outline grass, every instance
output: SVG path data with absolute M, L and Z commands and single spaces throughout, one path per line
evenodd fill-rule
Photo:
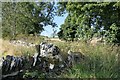
M 120 77 L 119 70 L 120 72 L 120 67 L 119 62 L 120 62 L 119 58 L 120 52 L 120 46 L 114 45 L 115 46 L 111 45 L 105 44 L 107 45 L 100 44 L 93 46 L 90 45 L 84 42 L 72 42 L 62 43 L 54 42 L 54 44 L 58 45 L 63 52 L 67 52 L 68 50 L 69 49 L 76 52 L 76 51 L 79 52 L 83 53 L 87 58 L 85 61 L 80 64 L 76 64 L 72 69 L 70 69 L 68 73 L 62 75 L 61 77 L 70 78 L 70 77 L 73 78 L 116 78 Z
M 0 40 L 0 52 L 3 56 L 10 55 L 18 56 L 25 55 L 33 55 L 36 51 L 35 47 L 29 47 L 19 46 L 15 46 L 12 44 L 10 44 L 10 42 L 9 38 L 5 37 L 7 38 L 1 39 Z M 29 36 L 21 35 L 19 35 L 14 39 L 19 40 L 29 43 L 38 44 L 42 41 L 43 41 L 44 37 L 42 36 L 39 37 L 31 35 Z
M 35 48 L 33 47 L 28 47 L 20 46 L 16 46 L 12 44 L 10 44 L 9 40 L 4 40 L 0 39 L 0 40 L 2 43 L 0 45 L 1 45 L 0 49 L 2 56 L 11 55 L 18 56 L 30 54 L 34 54 L 35 52 Z
M 86 56 L 86 59 L 79 64 L 74 65 L 71 69 L 68 70 L 68 72 L 66 72 L 60 75 L 61 76 L 57 76 L 55 77 L 70 78 L 120 78 L 120 64 L 119 66 L 120 62 L 120 46 L 114 45 L 115 46 L 111 45 L 107 45 L 109 44 L 104 45 L 102 44 L 98 44 L 94 46 L 91 45 L 82 41 L 76 42 L 65 42 L 51 41 L 47 41 L 56 45 L 60 48 L 62 56 L 66 56 L 66 54 L 69 49 L 76 52 L 80 52 Z M 28 49 L 24 47 L 15 47 L 11 45 L 8 45 L 8 41 L 3 42 L 3 47 L 7 50 L 9 51 L 5 51 L 4 50 L 3 54 L 9 53 L 13 53 L 13 55 L 23 55 L 32 54 L 30 55 L 34 54 L 35 50 L 35 48 L 30 48 Z M 32 43 L 35 43 L 37 41 L 39 41 L 39 38 L 35 38 L 38 39 Z M 13 50 L 14 52 L 15 53 L 11 52 L 8 50 Z

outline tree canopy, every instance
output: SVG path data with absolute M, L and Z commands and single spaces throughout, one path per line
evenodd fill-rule
M 3 32 L 2 32 L 4 37 L 7 36 L 14 37 L 18 34 L 39 34 L 43 31 L 45 26 L 50 25 L 53 27 L 57 26 L 55 25 L 57 24 L 53 22 L 53 20 L 55 15 L 55 11 L 56 9 L 54 5 L 56 4 L 53 2 L 5 2 L 4 4 L 3 2 L 2 9 L 2 13 L 3 11 L 2 16 L 3 14 L 2 19 L 2 23 L 3 21 L 2 26 L 3 26 L 2 28 Z
M 61 3 L 57 3 L 61 6 L 64 6 L 59 10 L 63 11 L 60 13 L 62 14 L 64 13 L 61 13 L 66 11 L 68 14 L 68 16 L 65 21 L 64 24 L 61 25 L 60 32 L 58 32 L 58 34 L 59 38 L 67 40 L 68 39 L 74 40 L 77 39 L 81 39 L 88 40 L 95 36 L 97 37 L 101 37 L 105 38 L 107 42 L 120 42 L 120 2 L 68 2 L 63 4 Z
M 2 32 L 4 37 L 7 36 L 14 37 L 19 34 L 39 34 L 43 31 L 45 26 L 50 25 L 53 27 L 57 26 L 55 22 L 52 20 L 54 20 L 54 16 L 63 16 L 63 14 L 68 13 L 68 15 L 66 19 L 65 20 L 64 24 L 61 25 L 60 30 L 58 33 L 58 37 L 61 39 L 74 41 L 75 40 L 88 40 L 94 37 L 100 37 L 104 38 L 107 42 L 118 43 L 120 43 L 120 2 L 73 2 L 67 1 L 69 2 L 58 2 L 57 6 L 55 2 L 6 2 L 2 4 Z

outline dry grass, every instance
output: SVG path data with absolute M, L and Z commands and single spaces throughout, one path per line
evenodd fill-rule
M 14 45 L 9 42 L 9 40 L 4 40 L 0 39 L 0 43 L 1 47 L 0 45 L 1 54 L 4 56 L 9 55 L 19 56 L 22 55 L 26 55 L 28 52 L 30 54 L 35 53 L 35 48 L 33 47 L 28 47 L 30 48 L 27 47 Z
M 67 52 L 69 49 L 75 52 L 80 52 L 86 56 L 87 56 L 88 59 L 84 61 L 84 62 L 79 65 L 74 65 L 76 66 L 71 69 L 70 69 L 68 73 L 65 73 L 59 77 L 63 77 L 68 78 L 70 77 L 75 78 L 115 78 L 119 77 L 118 70 L 119 72 L 119 65 L 118 63 L 120 62 L 119 58 L 120 52 L 120 46 L 114 45 L 115 46 L 111 45 L 105 44 L 107 45 L 102 44 L 98 44 L 94 46 L 91 45 L 87 43 L 83 42 L 79 41 L 81 42 L 67 42 L 51 41 L 47 41 L 56 45 L 60 48 L 61 52 L 63 55 L 64 57 L 67 53 Z M 0 38 L 0 44 L 2 44 L 2 48 L 0 45 L 0 50 L 2 50 L 3 55 L 8 55 L 6 54 L 15 55 L 23 55 L 34 54 L 35 50 L 36 49 L 32 47 L 30 48 L 23 47 L 19 46 L 15 46 L 11 44 L 10 45 L 8 40 L 6 40 L 2 41 Z M 37 41 L 39 41 L 38 39 Z

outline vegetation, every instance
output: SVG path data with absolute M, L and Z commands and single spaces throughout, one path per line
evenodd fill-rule
M 2 16 L 3 14 L 2 23 L 3 21 L 2 26 L 3 26 L 2 29 L 3 37 L 15 38 L 18 34 L 30 35 L 28 34 L 38 35 L 43 31 L 45 26 L 50 25 L 53 27 L 57 26 L 56 25 L 53 21 L 55 13 L 55 5 L 54 7 L 55 3 L 53 2 L 36 2 L 38 3 L 34 2 L 23 2 L 19 3 L 18 1 L 18 3 L 14 2 L 6 2 L 2 4 L 2 12 L 3 10 Z
M 58 34 L 59 38 L 66 40 L 72 40 L 72 41 L 77 39 L 84 40 L 88 40 L 92 38 L 93 37 L 100 37 L 104 38 L 107 42 L 115 43 L 119 43 L 120 41 L 120 21 L 119 16 L 120 18 L 120 11 L 119 13 L 120 7 L 120 2 L 67 2 L 65 3 L 59 3 L 59 4 L 62 8 L 59 9 L 59 11 L 65 12 L 65 10 L 68 14 L 67 18 L 65 20 L 64 24 L 61 25 L 60 32 Z
M 47 41 L 57 45 L 60 48 L 62 56 L 65 57 L 67 52 L 69 49 L 76 52 L 80 52 L 86 56 L 86 59 L 79 64 L 74 65 L 72 68 L 68 68 L 67 71 L 66 71 L 59 75 L 55 75 L 54 77 L 59 78 L 120 78 L 120 50 L 120 46 L 114 43 L 119 43 L 120 43 L 120 2 L 76 2 L 78 3 L 72 2 L 58 2 L 57 6 L 56 7 L 54 2 L 28 2 L 20 3 L 10 2 L 6 2 L 2 5 L 3 7 L 2 26 L 2 32 L 3 38 L 8 40 L 1 41 L 3 40 L 0 40 L 0 44 L 2 44 L 2 48 L 0 45 L 0 50 L 4 51 L 2 52 L 4 56 L 8 54 L 18 56 L 24 55 L 25 56 L 32 55 L 36 52 L 35 48 L 32 47 L 28 48 L 24 47 L 16 46 L 9 44 L 9 39 L 14 39 L 26 41 L 31 43 L 38 44 L 42 41 L 44 41 L 44 37 L 38 35 L 44 30 L 44 27 L 48 25 L 52 25 L 52 27 L 56 27 L 57 25 L 53 21 L 55 15 L 60 16 L 68 12 L 68 16 L 65 20 L 64 24 L 61 25 L 60 31 L 57 36 L 61 39 L 65 40 L 68 42 L 51 41 Z M 52 75 L 53 74 L 46 74 L 41 72 L 37 70 L 27 70 L 23 75 L 24 78 L 44 78 L 48 75 Z M 115 44 L 113 45 L 100 43 L 93 46 L 88 43 L 85 42 L 90 39 L 94 37 L 101 37 L 107 41 L 109 43 L 113 43 Z M 56 33 L 55 29 L 53 33 Z M 55 34 L 52 35 L 55 36 Z
M 66 42 L 68 43 L 60 42 L 51 42 L 57 45 L 61 50 L 61 52 L 63 55 L 65 57 L 68 50 L 69 49 L 73 51 L 82 52 L 86 57 L 86 59 L 79 64 L 75 64 L 72 68 L 68 68 L 68 69 L 62 72 L 63 73 L 59 75 L 51 74 L 53 73 L 49 74 L 45 74 L 43 71 L 43 73 L 38 71 L 31 71 L 31 70 L 25 73 L 24 77 L 30 76 L 28 77 L 35 78 L 33 77 L 44 78 L 48 78 L 52 77 L 57 78 L 119 78 L 119 68 L 120 70 L 119 65 L 119 59 L 120 51 L 119 49 L 120 47 L 116 46 L 104 45 L 101 44 L 94 46 L 89 45 L 83 42 L 72 42 L 74 43 Z
M 29 2 L 21 3 L 9 2 L 3 3 L 3 9 L 2 7 L 3 15 L 2 22 L 3 20 L 2 27 L 3 25 L 2 29 L 3 37 L 7 37 L 15 39 L 15 37 L 19 34 L 30 35 L 28 34 L 38 35 L 43 31 L 45 26 L 50 25 L 53 27 L 55 27 L 57 26 L 55 22 L 53 22 L 54 18 L 54 16 L 60 16 L 66 13 L 68 13 L 68 15 L 66 19 L 65 20 L 64 24 L 62 24 L 59 32 L 58 33 L 59 38 L 62 39 L 69 41 L 80 40 L 88 40 L 94 37 L 103 37 L 101 38 L 107 41 L 105 42 L 114 43 L 119 43 L 120 41 L 120 22 L 119 18 L 120 12 L 120 2 L 76 2 L 71 2 L 69 1 L 64 3 L 60 2 L 59 1 L 57 5 L 55 5 L 55 2 Z M 54 32 L 55 34 L 56 32 L 53 28 Z M 54 33 L 53 36 L 55 36 Z
M 56 44 L 60 47 L 61 50 L 66 53 L 68 50 L 69 49 L 76 52 L 80 52 L 84 54 L 87 58 L 88 59 L 86 59 L 79 64 L 74 65 L 74 67 L 68 70 L 70 71 L 66 73 L 61 75 L 61 77 L 68 78 L 119 78 L 119 59 L 120 51 L 119 49 L 120 47 L 116 45 L 117 46 L 107 45 L 99 44 L 95 46 L 93 46 L 89 45 L 84 42 L 69 42 L 65 44 L 66 43 L 54 42 Z
M 119 63 L 120 47 L 116 45 L 117 46 L 110 45 L 106 45 L 100 44 L 93 46 L 81 41 L 79 42 L 65 42 L 51 41 L 47 41 L 53 43 L 59 47 L 64 58 L 66 57 L 68 49 L 69 49 L 76 52 L 80 52 L 86 56 L 86 59 L 84 60 L 79 64 L 74 65 L 72 68 L 68 68 L 67 71 L 62 72 L 62 74 L 58 75 L 51 73 L 52 74 L 47 74 L 36 69 L 37 70 L 28 70 L 24 73 L 23 74 L 24 76 L 22 77 L 27 78 L 51 78 L 49 77 L 54 78 L 52 77 L 57 78 L 119 78 L 119 72 L 120 68 Z M 28 48 L 28 49 L 24 47 L 15 47 L 17 48 L 9 47 L 12 48 L 15 50 L 18 49 L 18 51 L 16 51 L 14 55 L 18 56 L 22 55 L 27 56 L 30 54 L 31 55 L 33 55 L 35 51 L 35 48 Z M 8 54 L 3 53 L 6 55 Z M 22 54 L 19 53 L 22 52 Z

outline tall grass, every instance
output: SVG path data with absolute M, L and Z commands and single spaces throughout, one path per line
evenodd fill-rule
M 115 45 L 113 46 L 114 45 L 102 44 L 98 44 L 94 46 L 91 45 L 82 41 L 78 42 L 67 42 L 51 41 L 47 41 L 56 45 L 60 48 L 61 52 L 61 55 L 62 53 L 63 57 L 66 57 L 67 53 L 67 52 L 69 49 L 75 52 L 80 52 L 84 55 L 86 56 L 85 60 L 81 61 L 81 63 L 80 64 L 76 64 L 70 69 L 68 69 L 68 72 L 66 72 L 60 75 L 61 76 L 57 76 L 55 77 L 72 78 L 120 78 L 120 46 Z M 29 49 L 22 47 L 16 47 L 18 48 L 13 47 L 13 49 L 16 50 L 14 54 L 17 55 L 26 55 L 27 57 L 27 54 L 32 54 L 30 55 L 34 54 L 35 50 L 35 48 L 27 48 Z M 7 49 L 12 47 L 13 46 L 5 44 L 2 46 L 6 46 L 5 48 Z M 36 41 L 35 41 L 31 39 L 34 42 L 32 43 L 36 43 L 36 42 Z M 40 40 L 41 41 L 36 44 L 38 44 L 43 40 Z M 39 41 L 39 40 L 38 38 L 37 41 L 38 41 Z
M 86 43 L 82 42 L 69 42 L 67 43 L 62 43 L 64 44 L 59 43 L 55 43 L 62 49 L 66 49 L 66 47 L 68 47 L 73 51 L 75 51 L 83 53 L 86 57 L 86 59 L 81 64 L 77 64 L 71 69 L 70 69 L 68 73 L 62 75 L 61 77 L 65 77 L 70 78 L 68 77 L 77 78 L 120 78 L 119 72 L 120 70 L 120 64 L 119 66 L 120 59 L 119 61 L 120 55 L 119 57 L 120 53 L 120 46 L 116 46 L 108 45 L 99 44 L 94 46 L 92 46 Z

